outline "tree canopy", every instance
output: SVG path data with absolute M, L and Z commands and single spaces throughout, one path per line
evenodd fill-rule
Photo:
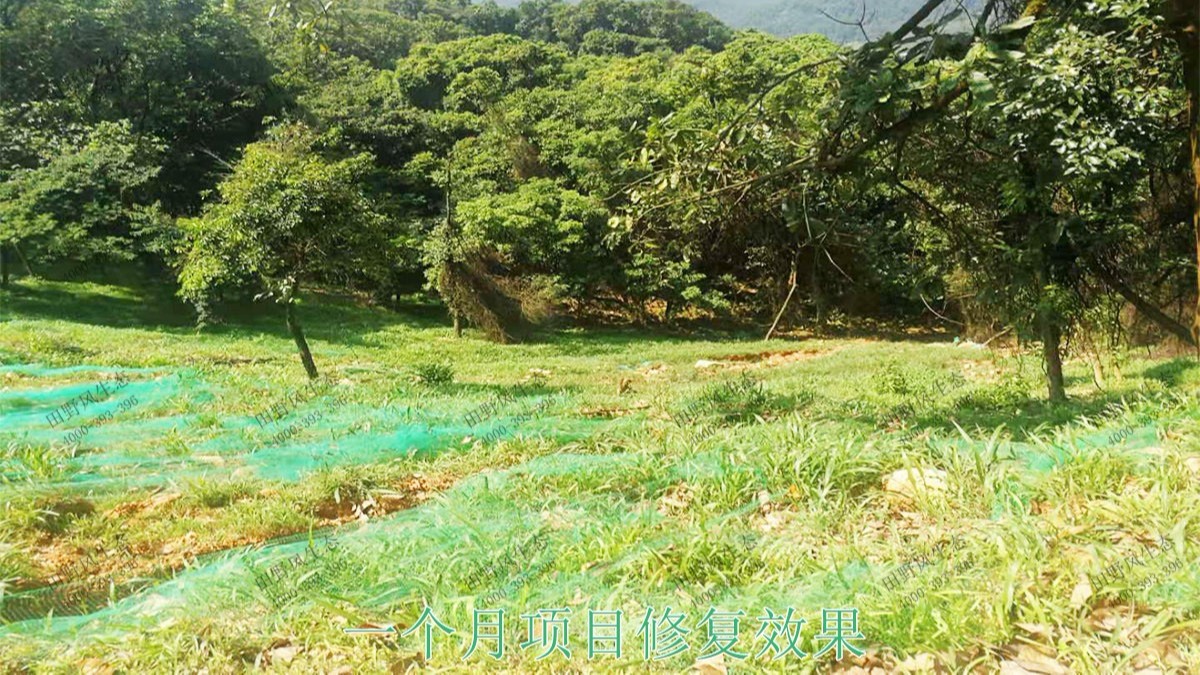
M 302 289 L 325 286 L 365 292 L 381 303 L 413 291 L 438 294 L 451 314 L 504 341 L 524 336 L 550 308 L 641 321 L 712 319 L 818 325 L 848 317 L 957 320 L 979 336 L 1007 328 L 1045 347 L 1051 397 L 1062 395 L 1056 365 L 1083 331 L 1135 329 L 1121 314 L 1128 305 L 1151 330 L 1193 343 L 1184 306 L 1197 300 L 1195 242 L 1200 242 L 1196 7 L 1177 0 L 923 2 L 887 16 L 892 32 L 872 35 L 848 48 L 816 34 L 784 38 L 731 28 L 675 0 L 533 0 L 511 7 L 457 0 L 351 0 L 324 5 L 257 1 L 24 0 L 4 5 L 0 17 L 5 96 L 0 108 L 0 269 L 7 282 L 15 254 L 31 272 L 71 258 L 152 262 L 212 319 L 224 300 L 246 294 L 281 299 L 301 352 L 307 352 L 294 308 Z

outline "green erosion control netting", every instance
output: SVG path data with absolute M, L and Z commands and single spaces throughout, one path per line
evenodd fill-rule
M 356 608 L 345 616 L 349 623 L 410 621 L 423 600 L 437 601 L 439 618 L 459 627 L 469 626 L 473 607 L 558 607 L 583 597 L 589 606 L 618 606 L 631 602 L 657 606 L 793 606 L 810 615 L 824 606 L 835 606 L 871 584 L 879 572 L 860 562 L 849 562 L 837 570 L 818 570 L 785 586 L 756 586 L 741 578 L 718 579 L 701 570 L 660 579 L 656 592 L 646 594 L 641 585 L 645 571 L 675 544 L 702 536 L 746 514 L 742 511 L 715 516 L 695 529 L 679 530 L 654 509 L 638 507 L 636 494 L 623 495 L 621 491 L 555 504 L 546 503 L 521 487 L 530 476 L 548 487 L 562 486 L 590 473 L 611 477 L 614 485 L 632 487 L 656 459 L 646 454 L 625 453 L 605 455 L 560 454 L 538 458 L 504 471 L 482 473 L 461 482 L 437 501 L 339 531 L 296 535 L 260 545 L 212 554 L 169 579 L 147 580 L 137 594 L 105 605 L 107 598 L 90 598 L 86 616 L 61 616 L 59 611 L 79 608 L 59 607 L 54 619 L 36 621 L 14 616 L 0 634 L 69 637 L 118 635 L 172 624 L 174 619 L 241 612 L 295 614 L 339 600 L 338 606 Z M 272 605 L 253 574 L 283 560 L 304 560 L 298 571 L 285 581 L 307 591 L 280 605 Z M 794 556 L 794 544 L 759 535 L 754 541 L 720 540 L 708 552 L 714 557 Z M 694 481 L 732 470 L 721 452 L 703 452 L 674 467 L 663 482 Z M 588 549 L 599 534 L 621 529 L 636 536 L 615 560 Z M 309 556 L 310 537 L 336 541 L 337 555 Z M 563 556 L 598 562 L 594 566 L 559 565 Z M 46 599 L 39 605 L 25 604 L 24 612 L 44 611 L 54 603 Z
M 682 482 L 694 483 L 748 472 L 731 457 L 724 439 L 719 436 L 664 470 L 661 457 L 648 451 L 601 454 L 561 453 L 540 457 L 502 471 L 484 471 L 462 481 L 435 500 L 392 515 L 312 536 L 336 541 L 336 553 L 312 557 L 308 533 L 204 556 L 192 565 L 84 597 L 64 596 L 56 587 L 14 594 L 0 608 L 6 623 L 0 637 L 39 636 L 54 639 L 109 636 L 164 629 L 179 620 L 224 614 L 299 616 L 318 604 L 343 615 L 348 623 L 411 621 L 424 599 L 436 606 L 438 618 L 460 628 L 471 624 L 471 608 L 485 606 L 527 611 L 533 607 L 616 607 L 629 603 L 694 607 L 721 604 L 728 607 L 793 606 L 811 618 L 822 607 L 851 602 L 884 571 L 860 561 L 843 561 L 835 568 L 821 564 L 783 585 L 764 585 L 752 579 L 764 558 L 796 556 L 796 543 L 761 534 L 739 539 L 731 534 L 756 504 L 728 513 L 704 516 L 691 528 L 665 517 L 646 496 Z M 186 424 L 202 415 L 187 405 L 215 396 L 191 373 L 131 372 L 128 390 L 149 401 L 106 424 L 106 444 L 70 458 L 61 474 L 41 478 L 19 459 L 6 459 L 5 475 L 23 474 L 18 483 L 90 488 L 163 483 L 192 475 L 250 471 L 262 477 L 292 480 L 323 465 L 379 461 L 413 452 L 433 452 L 460 444 L 467 430 L 461 416 L 481 402 L 445 401 L 447 407 L 416 414 L 402 406 L 372 408 L 351 402 L 330 411 L 316 425 L 276 448 L 265 444 L 252 417 L 219 423 Z M 45 414 L 82 387 L 76 380 L 71 385 L 0 393 L 0 421 L 6 434 L 22 439 L 46 439 Z M 1043 446 L 1005 442 L 995 448 L 996 456 L 1025 472 L 1044 473 L 1081 452 L 1113 445 L 1109 429 Z M 548 407 L 543 418 L 524 421 L 504 433 L 548 432 L 561 439 L 588 432 L 585 424 L 557 404 Z M 294 563 L 280 580 L 284 599 L 264 593 L 263 575 L 283 560 Z M 992 452 L 985 441 L 948 436 L 933 442 L 964 453 Z M 1133 453 L 1155 442 L 1154 430 L 1142 426 L 1122 438 L 1123 451 Z M 176 456 L 163 449 L 165 429 L 179 427 L 187 437 L 188 453 Z M 314 398 L 288 417 L 295 420 L 328 403 Z M 599 478 L 609 487 L 601 492 L 578 492 L 572 488 Z M 478 437 L 502 425 L 492 420 L 469 430 Z M 355 435 L 328 440 L 332 429 L 361 428 Z M 625 543 L 614 550 L 598 543 L 617 534 Z M 755 441 L 792 442 L 785 431 Z M 65 478 L 85 469 L 91 473 L 84 481 Z M 44 371 L 45 377 L 61 377 L 61 371 Z M 689 545 L 703 541 L 699 556 Z M 207 453 L 222 461 L 196 460 Z
M 562 392 L 526 390 L 523 395 L 499 401 L 489 413 L 466 421 L 483 401 L 466 398 L 432 398 L 434 411 L 398 404 L 376 407 L 354 402 L 341 385 L 303 400 L 282 419 L 260 424 L 254 415 L 236 416 L 205 414 L 205 405 L 216 397 L 192 370 L 169 374 L 166 369 L 98 367 L 49 368 L 26 365 L 0 365 L 0 383 L 11 373 L 22 375 L 20 387 L 0 391 L 0 499 L 120 491 L 133 487 L 155 487 L 194 479 L 250 476 L 294 482 L 309 472 L 340 465 L 366 464 L 460 448 L 466 436 L 496 440 L 518 435 L 552 434 L 563 441 L 584 436 L 599 422 L 560 417 L 572 400 Z M 69 584 L 9 594 L 0 608 L 0 619 L 16 622 L 53 614 L 77 614 L 137 592 L 176 573 L 166 569 L 145 579 L 134 579 L 116 588 L 71 589 Z M 279 402 L 292 392 L 281 392 L 264 405 Z M 275 547 L 282 540 L 273 540 L 264 547 Z M 118 376 L 128 381 L 117 389 Z
M 668 579 L 653 599 L 636 590 L 640 569 L 662 549 L 700 532 L 671 530 L 657 510 L 635 508 L 634 501 L 618 492 L 546 508 L 522 499 L 521 479 L 531 475 L 552 483 L 595 472 L 622 480 L 645 473 L 652 456 L 629 454 L 594 455 L 560 454 L 536 459 L 508 470 L 478 474 L 458 484 L 437 501 L 334 533 L 320 533 L 335 541 L 340 564 L 334 567 L 329 556 L 307 556 L 309 534 L 297 535 L 266 546 L 247 547 L 220 553 L 110 606 L 96 608 L 105 598 L 91 598 L 90 614 L 37 621 L 19 616 L 0 633 L 57 636 L 111 635 L 148 630 L 173 617 L 210 615 L 253 607 L 256 614 L 271 606 L 253 574 L 283 560 L 304 558 L 306 567 L 288 581 L 302 585 L 307 574 L 320 582 L 306 587 L 312 592 L 273 609 L 279 613 L 302 612 L 320 598 L 345 600 L 358 609 L 351 621 L 394 621 L 422 598 L 448 599 L 446 611 L 438 615 L 463 625 L 474 606 L 557 606 L 580 594 L 598 599 L 679 602 L 680 594 L 696 597 L 695 579 Z M 587 570 L 566 574 L 555 566 L 565 550 L 584 558 L 601 558 L 587 552 L 596 534 L 616 528 L 644 533 L 619 558 Z M 799 606 L 815 605 L 830 597 L 821 587 L 799 584 L 771 597 Z M 721 469 L 717 455 L 705 455 L 671 473 L 670 482 Z M 26 602 L 25 613 L 42 610 L 54 602 L 46 598 L 36 606 Z M 712 519 L 710 528 L 742 514 L 734 513 Z
M 436 401 L 438 410 L 423 410 L 403 402 L 379 407 L 347 401 L 345 386 L 334 386 L 329 393 L 302 402 L 284 418 L 261 426 L 253 414 L 244 416 L 212 415 L 204 407 L 220 394 L 208 390 L 192 370 L 169 374 L 162 369 L 53 369 L 24 366 L 2 366 L 0 379 L 9 371 L 51 380 L 86 372 L 93 377 L 55 386 L 0 391 L 0 498 L 15 492 L 60 492 L 64 490 L 122 490 L 131 487 L 152 487 L 199 477 L 241 476 L 293 481 L 316 469 L 351 464 L 364 464 L 437 452 L 458 443 L 467 435 L 489 439 L 551 432 L 560 439 L 583 435 L 590 423 L 560 418 L 570 399 L 550 392 L 532 395 L 498 408 L 500 412 L 469 427 L 465 415 L 480 402 L 462 398 Z M 102 400 L 97 388 L 119 374 L 127 377 L 130 383 Z M 267 404 L 282 401 L 289 392 L 280 391 Z M 63 407 L 74 403 L 77 409 L 69 417 Z M 97 402 L 79 402 L 90 392 Z M 51 419 L 56 412 L 64 419 L 60 424 Z M 514 422 L 523 412 L 528 418 Z

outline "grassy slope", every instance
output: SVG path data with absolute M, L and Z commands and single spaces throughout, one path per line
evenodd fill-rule
M 501 565 L 487 588 L 479 589 L 467 576 L 540 528 L 550 538 L 510 597 L 490 604 L 510 609 L 509 668 L 560 672 L 563 660 L 517 649 L 524 623 L 516 614 L 540 607 L 572 606 L 573 665 L 584 668 L 586 609 L 625 609 L 625 664 L 642 668 L 637 625 L 647 604 L 687 610 L 692 627 L 710 605 L 746 611 L 739 648 L 751 652 L 761 608 L 794 606 L 806 620 L 804 649 L 816 652 L 821 607 L 854 606 L 873 656 L 888 666 L 926 654 L 956 668 L 1036 656 L 1032 644 L 1079 672 L 1113 672 L 1157 662 L 1165 669 L 1200 669 L 1196 572 L 1200 408 L 1191 398 L 1200 374 L 1189 362 L 1127 359 L 1099 392 L 1083 364 L 1071 363 L 1069 405 L 1043 405 L 1037 360 L 942 344 L 832 340 L 771 343 L 770 352 L 801 352 L 782 360 L 697 369 L 696 361 L 765 351 L 754 338 L 687 339 L 617 331 L 562 330 L 533 345 L 495 346 L 472 336 L 456 341 L 436 310 L 414 307 L 401 315 L 330 300 L 302 308 L 318 363 L 365 410 L 404 403 L 457 414 L 544 369 L 546 390 L 567 392 L 567 403 L 547 412 L 549 428 L 577 426 L 587 413 L 613 416 L 582 439 L 519 438 L 486 445 L 458 441 L 438 455 L 319 470 L 295 482 L 221 473 L 168 485 L 160 502 L 148 490 L 80 495 L 94 512 L 74 518 L 46 515 L 61 495 L 9 498 L 0 519 L 0 575 L 36 586 L 76 565 L 85 551 L 128 550 L 124 558 L 98 556 L 100 571 L 132 575 L 200 553 L 353 519 L 343 504 L 377 501 L 367 532 L 350 547 L 354 572 L 330 591 L 270 612 L 243 576 L 201 594 L 198 605 L 169 613 L 169 621 L 112 639 L 44 637 L 24 633 L 0 637 L 0 660 L 63 672 L 101 662 L 138 672 L 207 667 L 213 672 L 240 670 L 257 662 L 285 672 L 329 671 L 344 663 L 370 673 L 408 662 L 418 648 L 414 635 L 400 641 L 344 636 L 339 626 L 367 619 L 410 624 L 425 601 L 460 633 L 437 643 L 432 663 L 455 668 L 469 634 L 471 598 L 507 584 L 520 570 Z M 128 413 L 146 423 L 186 412 L 198 420 L 137 451 L 188 456 L 228 420 L 248 417 L 304 382 L 275 308 L 257 308 L 213 332 L 196 334 L 183 307 L 132 289 L 27 281 L 0 302 L 0 354 L 17 363 L 190 367 L 215 397 L 202 400 L 182 395 Z M 1099 571 L 1165 533 L 1184 567 L 1145 591 L 1121 592 L 1151 573 L 1147 566 L 1116 582 L 1101 582 Z M 914 465 L 945 470 L 945 487 L 907 498 L 882 489 L 889 472 Z M 884 588 L 884 574 L 952 537 L 962 544 L 895 591 Z M 407 382 L 414 365 L 452 363 L 456 382 L 435 388 Z M 9 375 L 0 390 L 89 381 L 87 373 L 57 381 Z M 760 393 L 720 386 L 744 370 L 763 382 Z M 810 658 L 755 663 L 755 670 L 816 667 Z M 689 656 L 656 664 L 677 671 L 694 660 L 704 639 L 697 629 Z M 672 424 L 687 409 L 699 415 L 692 424 Z

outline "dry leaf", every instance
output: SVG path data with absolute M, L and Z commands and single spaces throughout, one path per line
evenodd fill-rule
M 933 655 L 927 653 L 923 653 L 908 658 L 901 662 L 895 666 L 895 672 L 900 673 L 906 673 L 921 674 L 935 671 L 937 662 Z
M 392 675 L 403 675 L 410 672 L 417 672 L 425 664 L 422 652 L 417 652 L 409 656 L 403 657 L 391 664 L 389 670 Z
M 1025 631 L 1032 637 L 1040 638 L 1045 641 L 1051 641 L 1053 637 L 1052 628 L 1045 624 L 1015 623 L 1015 626 Z
M 1070 675 L 1070 670 L 1053 659 L 1029 645 L 1020 645 L 1017 650 L 1016 658 L 1011 661 L 1002 662 L 1001 673 L 1011 673 L 1015 675 L 1022 673 L 1032 673 L 1036 675 Z M 1013 664 L 1009 668 L 1019 668 L 1019 670 L 1005 670 L 1005 664 Z
M 1093 589 L 1086 575 L 1080 575 L 1079 581 L 1073 590 L 1070 599 L 1070 606 L 1076 609 L 1084 607 L 1093 594 Z
M 268 656 L 271 663 L 278 662 L 285 663 L 289 663 L 300 653 L 300 647 L 290 645 L 272 649 L 268 652 Z
M 84 675 L 111 675 L 114 671 L 112 667 L 108 665 L 101 659 L 95 657 L 91 657 L 83 661 L 81 665 L 81 669 Z
M 717 655 L 704 659 L 697 660 L 693 666 L 694 671 L 700 675 L 726 675 L 728 671 L 723 658 L 723 654 L 718 653 Z

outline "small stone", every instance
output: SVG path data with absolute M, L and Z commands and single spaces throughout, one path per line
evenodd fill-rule
M 947 472 L 938 469 L 913 467 L 895 471 L 886 478 L 884 487 L 885 491 L 900 494 L 914 499 L 919 494 L 934 492 L 944 492 L 947 488 Z

